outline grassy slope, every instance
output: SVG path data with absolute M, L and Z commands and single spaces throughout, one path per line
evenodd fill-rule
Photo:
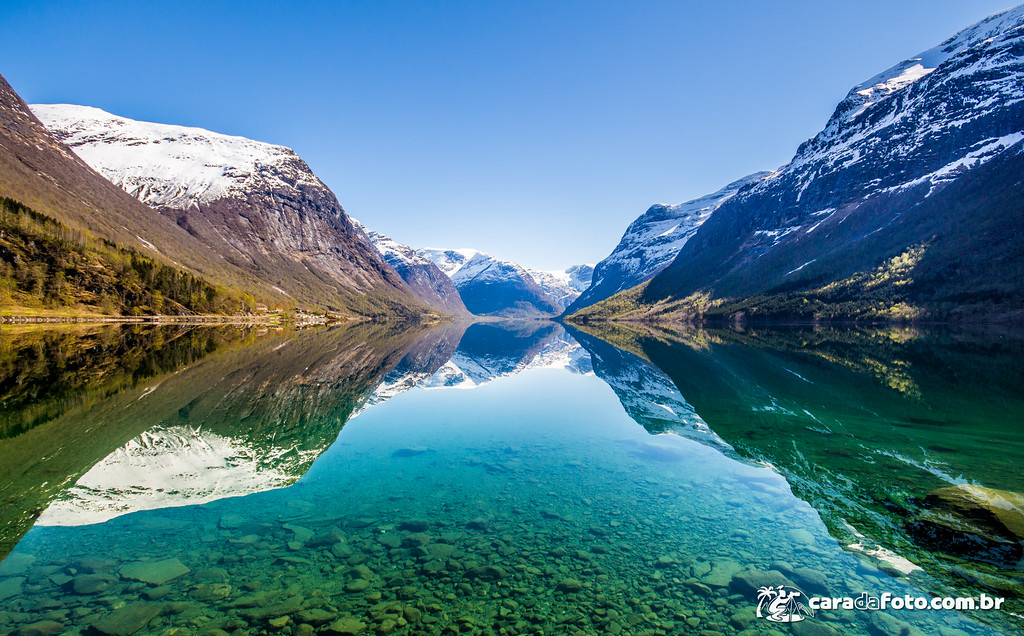
M 74 230 L 52 218 L 34 211 L 11 199 L 0 197 L 0 315 L 21 315 L 38 312 L 78 311 L 88 315 L 225 313 L 253 309 L 253 299 L 216 287 L 182 269 L 102 240 L 95 239 L 85 232 Z

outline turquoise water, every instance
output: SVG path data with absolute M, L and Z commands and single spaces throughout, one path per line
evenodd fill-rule
M 907 579 L 894 565 L 845 548 L 821 512 L 796 495 L 780 469 L 743 453 L 716 432 L 713 414 L 700 414 L 661 369 L 633 354 L 591 342 L 585 349 L 555 325 L 487 326 L 436 331 L 419 339 L 378 335 L 372 348 L 337 333 L 265 334 L 242 350 L 218 354 L 112 396 L 118 414 L 153 399 L 140 434 L 72 481 L 0 566 L 0 627 L 10 632 L 34 623 L 35 633 L 538 634 L 981 634 L 1012 630 L 1006 612 L 984 616 L 951 612 L 823 610 L 798 623 L 774 623 L 755 617 L 759 586 L 792 585 L 808 596 L 919 595 L 928 583 L 919 567 Z

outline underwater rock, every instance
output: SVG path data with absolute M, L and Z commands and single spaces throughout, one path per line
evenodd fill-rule
M 430 522 L 422 519 L 413 519 L 402 522 L 398 527 L 399 530 L 403 530 L 415 533 L 419 533 L 424 532 L 430 528 Z
M 94 623 L 91 627 L 97 632 L 110 636 L 129 636 L 143 628 L 154 618 L 160 614 L 162 609 L 160 603 L 134 602 L 121 609 L 117 609 Z
M 366 628 L 366 624 L 356 618 L 348 617 L 337 620 L 326 627 L 321 633 L 333 636 L 355 636 L 362 633 Z
M 792 529 L 787 532 L 787 536 L 793 543 L 801 545 L 813 545 L 815 541 L 813 534 L 806 530 L 801 528 Z
M 20 595 L 24 581 L 26 580 L 25 577 L 14 577 L 0 581 L 0 600 L 2 600 L 13 596 Z
M 582 583 L 579 580 L 571 578 L 564 578 L 557 583 L 556 589 L 565 593 L 578 593 L 583 587 Z
M 794 568 L 789 575 L 801 590 L 807 593 L 813 593 L 825 595 L 829 594 L 827 579 L 820 571 L 807 567 Z
M 143 598 L 150 601 L 155 601 L 161 599 L 171 592 L 173 588 L 170 586 L 160 586 L 162 587 L 151 588 L 143 591 L 142 594 Z
M 399 548 L 402 544 L 402 538 L 396 534 L 392 533 L 385 533 L 377 536 L 377 542 L 392 549 Z
M 346 592 L 354 593 L 361 592 L 367 589 L 370 585 L 368 581 L 359 577 L 348 582 L 344 588 Z
M 678 560 L 670 556 L 662 556 L 657 559 L 654 565 L 655 568 L 662 569 L 666 569 L 674 567 L 681 564 Z
M 921 630 L 895 618 L 889 614 L 880 611 L 876 611 L 871 614 L 869 628 L 869 632 L 874 636 L 925 636 Z
M 75 577 L 70 583 L 70 588 L 75 594 L 84 595 L 88 595 L 100 593 L 106 591 L 116 579 L 108 575 L 96 574 L 88 574 Z
M 330 622 L 336 618 L 336 614 L 320 608 L 313 608 L 298 612 L 298 618 L 300 622 L 310 624 L 314 626 L 319 626 Z
M 64 631 L 64 627 L 62 623 L 51 620 L 42 620 L 24 626 L 14 632 L 12 636 L 51 636 L 55 634 L 59 634 Z
M 442 560 L 446 560 L 452 557 L 455 552 L 455 546 L 450 544 L 438 543 L 425 545 L 423 549 L 427 552 L 428 555 L 434 559 Z
M 813 618 L 808 618 L 806 620 L 790 624 L 791 629 L 794 636 L 839 636 L 840 632 L 833 628 Z
M 305 541 L 306 547 L 313 548 L 329 547 L 345 541 L 345 534 L 338 528 L 331 528 L 326 531 L 319 533 Z M 296 539 L 298 540 L 299 533 L 296 531 Z
M 467 570 L 464 575 L 466 578 L 477 579 L 488 581 L 495 581 L 503 579 L 508 575 L 501 567 L 487 565 L 474 567 Z
M 481 517 L 477 517 L 466 524 L 467 528 L 476 530 L 485 531 L 488 529 L 488 522 L 485 518 Z
M 139 581 L 159 586 L 190 572 L 189 568 L 184 565 L 178 558 L 170 558 L 157 561 L 142 561 L 128 564 L 122 567 L 119 572 L 122 578 Z
M 781 585 L 793 587 L 794 583 L 781 573 L 776 570 L 744 570 L 733 575 L 729 586 L 732 591 L 751 598 L 762 587 L 775 587 Z
M 219 527 L 223 529 L 236 529 L 244 525 L 246 521 L 245 517 L 237 514 L 230 513 L 222 516 L 219 521 Z
M 413 624 L 419 623 L 423 617 L 422 611 L 412 606 L 406 606 L 403 611 L 403 616 L 408 623 Z
M 97 557 L 84 557 L 73 561 L 72 564 L 77 571 L 81 573 L 91 574 L 109 571 L 116 563 L 114 560 Z
M 404 448 L 392 452 L 392 456 L 398 458 L 403 458 L 414 457 L 429 452 L 429 448 L 421 446 Z
M 989 553 L 981 556 L 987 560 L 1014 562 L 1022 557 L 1020 543 L 1024 538 L 1024 494 L 970 485 L 963 485 L 938 489 L 928 494 L 924 500 L 925 509 L 913 520 L 912 530 L 920 537 L 933 540 L 937 545 L 946 546 L 946 551 L 969 554 L 979 550 Z
M 25 553 L 17 552 L 13 552 L 0 562 L 0 576 L 11 576 L 24 573 L 35 561 L 36 557 Z
M 734 575 L 744 568 L 738 563 L 730 559 L 722 559 L 714 561 L 711 571 L 704 575 L 701 580 L 706 584 L 713 587 L 726 587 L 730 585 Z

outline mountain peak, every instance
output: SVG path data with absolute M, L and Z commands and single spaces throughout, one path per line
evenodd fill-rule
M 305 165 L 295 152 L 286 147 L 214 132 L 200 128 L 137 121 L 115 115 L 94 107 L 65 104 L 34 104 L 29 107 L 60 140 L 73 147 L 76 154 L 117 185 L 151 207 L 188 208 L 210 203 L 251 186 L 253 181 L 274 177 L 275 172 L 266 169 L 292 163 Z M 307 180 L 322 186 L 307 168 L 294 173 Z M 132 152 L 123 152 L 127 146 Z

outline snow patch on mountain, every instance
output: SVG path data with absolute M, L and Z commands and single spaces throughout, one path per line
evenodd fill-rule
M 300 159 L 291 149 L 241 137 L 221 134 L 198 128 L 136 121 L 108 113 L 98 108 L 66 104 L 30 105 L 33 113 L 62 141 L 71 146 L 77 155 L 111 181 L 151 207 L 186 209 L 210 203 L 247 189 L 251 180 L 279 179 L 281 186 L 298 186 L 302 184 L 284 182 L 281 167 Z M 301 179 L 320 185 L 319 179 L 299 171 L 287 171 L 290 178 Z
M 477 250 L 467 248 L 463 249 L 423 248 L 417 251 L 422 256 L 432 261 L 447 275 L 454 280 L 455 275 L 461 270 L 463 266 L 476 256 L 482 253 Z
M 590 286 L 595 266 L 589 264 L 573 266 L 565 270 L 547 271 L 531 269 L 526 269 L 537 283 L 558 306 L 562 309 L 566 308 Z
M 939 45 L 901 62 L 854 87 L 836 111 L 840 116 L 835 123 L 836 129 L 839 124 L 851 121 L 862 115 L 880 100 L 915 83 L 949 60 L 967 50 L 1020 26 L 1024 21 L 1024 4 L 990 16 L 950 37 Z

